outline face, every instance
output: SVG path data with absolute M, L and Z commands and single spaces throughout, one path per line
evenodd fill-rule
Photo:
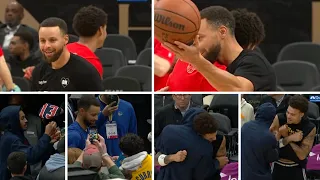
M 57 25 L 56 27 L 41 27 L 39 30 L 39 41 L 40 49 L 45 59 L 48 63 L 51 63 L 56 61 L 59 59 L 65 48 L 65 46 L 68 42 L 68 35 L 64 34 Z
M 296 124 L 300 123 L 301 119 L 304 115 L 304 113 L 303 113 L 299 110 L 291 107 L 289 106 L 286 113 L 287 117 L 287 123 L 290 124 Z
M 80 110 L 82 113 L 82 115 L 84 119 L 85 124 L 88 126 L 94 125 L 95 123 L 98 119 L 98 115 L 100 112 L 100 107 L 98 106 L 90 106 L 90 107 L 86 112 L 84 109 L 80 109 Z
M 216 139 L 216 131 L 215 133 L 211 133 L 203 135 L 203 138 L 211 142 L 215 141 Z
M 202 18 L 200 28 L 198 33 L 199 37 L 199 45 L 200 51 L 204 57 L 208 60 L 212 62 L 216 61 L 219 57 L 219 54 L 221 50 L 221 43 L 222 39 L 221 34 L 221 30 L 220 28 L 216 28 L 209 24 L 207 20 Z
M 24 131 L 27 130 L 27 124 L 28 122 L 23 111 L 19 111 L 19 117 L 21 130 L 22 128 Z
M 16 36 L 14 36 L 11 40 L 9 47 L 9 50 L 12 55 L 19 56 L 23 54 L 28 48 L 27 43 L 24 42 L 20 40 L 20 37 Z
M 23 9 L 20 4 L 19 4 L 16 2 L 12 2 L 10 3 L 9 3 L 5 10 L 5 23 L 9 25 L 10 26 L 17 26 L 21 21 L 23 17 Z
M 191 95 L 189 94 L 174 94 L 176 95 L 171 95 L 173 96 L 173 100 L 175 101 L 176 106 L 183 109 L 188 107 L 189 103 L 190 103 Z
M 107 36 L 107 28 L 106 30 L 107 26 L 106 25 L 102 27 L 100 27 L 99 32 L 100 35 L 98 39 L 99 45 L 98 44 L 99 48 L 102 47 L 103 47 L 104 42 Z

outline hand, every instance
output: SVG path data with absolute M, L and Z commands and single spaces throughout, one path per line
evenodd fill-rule
M 156 92 L 167 92 L 169 90 L 169 86 L 165 86 L 167 87 L 162 88 Z
M 24 69 L 23 68 L 23 72 L 26 74 L 24 74 L 24 78 L 28 79 L 29 81 L 31 79 L 33 70 L 34 70 L 35 66 L 32 66 L 28 67 Z
M 194 40 L 194 44 L 191 46 L 189 46 L 181 42 L 175 41 L 174 44 L 168 43 L 169 42 L 164 42 L 163 44 L 167 49 L 175 54 L 180 60 L 193 64 L 198 61 L 202 59 L 203 57 L 200 51 L 199 46 L 199 35 L 197 35 Z
M 222 169 L 229 161 L 227 157 L 217 157 L 215 158 L 219 161 L 220 169 Z
M 108 116 L 112 114 L 112 113 L 118 109 L 118 106 L 112 106 L 117 103 L 115 101 L 111 103 L 105 107 L 102 111 L 102 112 L 104 116 Z
M 51 140 L 55 134 L 57 130 L 57 126 L 56 122 L 52 121 L 46 125 L 45 130 L 45 134 L 46 134 L 51 137 Z
M 281 133 L 280 135 L 279 131 L 275 131 L 274 134 L 277 141 L 279 141 L 281 137 Z
M 298 142 L 302 140 L 303 136 L 303 132 L 302 131 L 298 131 L 300 132 L 297 132 L 291 135 L 290 136 L 292 142 Z
M 113 161 L 117 161 L 119 157 L 120 156 L 114 156 L 110 157 Z
M 187 155 L 187 151 L 185 150 L 181 151 L 178 151 L 176 154 L 172 155 L 172 160 L 176 162 L 180 162 L 184 161 Z
M 288 127 L 285 123 L 285 125 L 283 125 L 279 128 L 279 132 L 281 136 L 285 137 L 289 136 L 288 131 Z
M 92 144 L 90 141 L 90 133 L 87 137 L 86 142 L 86 147 L 87 147 L 91 144 Z
M 105 140 L 102 136 L 98 134 L 99 138 L 99 142 L 98 140 L 93 140 L 93 144 L 97 146 L 99 150 L 99 151 L 102 155 L 106 153 L 107 153 L 107 149 L 106 147 Z
M 52 144 L 60 140 L 61 134 L 61 132 L 60 131 L 56 131 L 56 133 L 52 136 L 50 144 L 51 142 Z

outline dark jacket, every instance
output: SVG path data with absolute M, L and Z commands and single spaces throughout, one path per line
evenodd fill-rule
M 183 119 L 183 125 L 169 125 L 164 128 L 162 132 L 158 138 L 156 145 L 156 151 L 165 154 L 173 154 L 181 150 L 187 150 L 187 155 L 186 159 L 182 162 L 178 163 L 173 162 L 161 168 L 157 178 L 159 180 L 212 180 L 214 175 L 217 170 L 219 166 L 219 162 L 212 158 L 213 152 L 212 144 L 208 141 L 196 133 L 193 128 L 193 121 L 196 115 L 202 112 L 205 112 L 205 110 L 198 108 L 190 108 L 186 113 Z
M 39 49 L 39 45 L 38 47 L 39 41 L 38 32 L 34 29 L 28 26 L 29 25 L 20 24 L 20 26 L 18 30 L 19 31 L 27 31 L 31 33 L 33 37 L 34 42 L 33 49 L 32 47 L 31 52 L 35 52 L 36 51 Z M 1 24 L 0 27 L 0 46 L 2 46 L 4 41 L 4 39 L 6 35 L 5 28 L 6 30 L 7 25 L 5 24 Z
M 29 176 L 16 176 L 14 177 L 13 177 L 9 180 L 33 180 L 33 178 Z
M 277 114 L 280 113 L 284 113 L 286 112 L 289 105 L 289 101 L 291 96 L 289 95 L 284 95 L 283 99 L 279 105 L 280 106 L 277 106 L 276 101 L 275 99 L 268 95 L 266 95 L 262 97 L 262 101 L 261 99 L 260 105 L 264 103 L 267 103 L 268 102 L 273 104 L 276 108 Z
M 24 75 L 24 74 L 23 70 L 28 67 L 33 66 L 35 66 L 41 62 L 41 60 L 40 58 L 35 56 L 34 54 L 30 54 L 30 56 L 25 60 L 24 61 L 20 60 L 20 57 L 14 56 L 10 56 L 7 60 L 7 61 L 10 65 L 11 69 L 11 75 L 17 77 L 23 77 Z
M 65 178 L 65 156 L 60 154 L 55 154 L 50 157 L 50 158 L 45 164 L 45 165 L 40 172 L 38 178 L 37 176 L 37 180 L 64 180 Z
M 270 103 L 265 103 L 260 106 L 257 111 L 256 115 L 255 120 L 247 122 L 242 126 L 241 133 L 241 180 L 272 180 L 271 170 L 270 163 L 278 159 L 279 155 L 277 145 L 278 144 L 274 136 L 269 130 L 270 125 L 271 125 L 276 114 L 276 109 L 274 105 Z
M 1 137 L 0 144 L 1 149 L 0 154 L 0 180 L 6 180 L 10 179 L 10 173 L 7 169 L 7 158 L 11 152 L 19 151 L 26 152 L 28 165 L 34 164 L 40 161 L 43 154 L 49 149 L 50 145 L 51 138 L 45 134 L 39 139 L 38 143 L 34 146 L 30 146 L 28 140 L 24 137 L 23 132 L 20 126 L 20 122 L 19 117 L 20 106 L 8 106 L 1 111 L 1 117 L 0 121 L 7 122 L 7 128 L 3 136 Z M 26 173 L 28 175 L 28 169 Z

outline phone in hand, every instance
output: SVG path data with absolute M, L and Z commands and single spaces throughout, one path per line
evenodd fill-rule
M 111 106 L 113 107 L 118 105 L 118 103 L 119 99 L 117 95 L 108 95 L 107 98 L 107 103 L 106 101 L 107 105 L 108 105 L 112 103 L 112 102 L 116 102 Z
M 96 126 L 91 126 L 89 129 L 89 139 L 92 144 L 94 140 L 99 140 L 98 132 Z

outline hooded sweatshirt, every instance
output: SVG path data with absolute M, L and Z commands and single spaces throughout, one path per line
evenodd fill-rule
M 146 180 L 152 180 L 152 157 L 145 151 L 139 153 L 128 157 L 123 160 L 121 165 L 120 170 L 127 170 L 132 172 L 132 176 L 131 180 L 141 179 Z
M 45 165 L 40 172 L 37 178 L 37 180 L 64 180 L 65 178 L 65 156 L 57 153 L 57 154 L 52 155 L 49 160 L 45 163 Z
M 1 137 L 0 144 L 1 149 L 0 154 L 0 180 L 6 180 L 10 179 L 10 174 L 7 168 L 7 158 L 11 152 L 19 151 L 26 152 L 28 165 L 34 164 L 40 161 L 42 156 L 44 155 L 49 148 L 51 139 L 48 135 L 44 134 L 39 140 L 36 146 L 30 146 L 28 140 L 24 137 L 22 128 L 20 126 L 19 112 L 21 108 L 20 106 L 8 106 L 1 111 L 0 120 L 2 122 L 7 122 L 7 128 L 3 136 Z M 27 172 L 28 172 L 28 167 Z
M 246 123 L 242 126 L 241 133 L 241 180 L 272 180 L 271 170 L 270 163 L 278 159 L 279 155 L 277 145 L 277 141 L 274 135 L 269 131 L 269 127 L 270 127 L 276 114 L 276 109 L 274 105 L 270 103 L 266 103 L 261 105 L 258 109 L 256 114 L 255 121 L 250 121 Z
M 156 151 L 167 155 L 176 153 L 181 150 L 187 150 L 187 155 L 186 159 L 182 162 L 177 163 L 173 162 L 161 168 L 157 178 L 159 180 L 212 180 L 214 175 L 219 167 L 219 162 L 212 158 L 213 154 L 213 150 L 211 142 L 205 139 L 195 132 L 193 128 L 193 121 L 195 116 L 206 111 L 200 108 L 190 108 L 186 113 L 183 119 L 183 125 L 169 125 L 164 128 L 162 132 L 158 138 L 156 145 Z

